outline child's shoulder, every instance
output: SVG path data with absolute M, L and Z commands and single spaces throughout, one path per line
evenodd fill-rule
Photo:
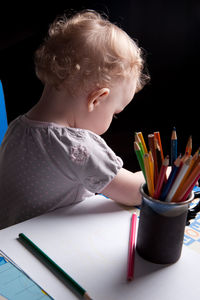
M 76 141 L 82 141 L 80 140 L 87 141 L 90 143 L 94 143 L 101 144 L 105 146 L 106 144 L 103 138 L 102 138 L 98 135 L 89 130 L 85 129 L 76 128 L 66 127 L 65 129 L 69 136 L 71 136 L 72 140 L 74 137 Z
M 35 132 L 40 134 L 39 135 L 45 139 L 45 136 L 49 138 L 50 135 L 52 140 L 53 140 L 70 145 L 68 144 L 82 144 L 94 147 L 96 146 L 106 148 L 108 147 L 106 143 L 103 138 L 91 131 L 86 129 L 68 127 L 51 122 L 44 122 L 27 119 L 26 115 L 21 115 L 11 123 L 12 127 L 18 126 L 26 131 L 26 135 L 30 133 L 31 135 Z

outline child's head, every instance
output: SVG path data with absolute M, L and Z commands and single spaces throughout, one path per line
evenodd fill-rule
M 93 11 L 83 11 L 76 14 L 68 19 L 64 16 L 56 20 L 50 27 L 48 36 L 42 45 L 36 52 L 35 58 L 36 74 L 43 83 L 52 85 L 58 88 L 64 84 L 65 88 L 74 93 L 81 91 L 85 91 L 93 89 L 96 87 L 110 87 L 115 82 L 121 79 L 134 75 L 137 81 L 137 86 L 136 91 L 140 90 L 143 86 L 146 78 L 143 72 L 143 60 L 141 54 L 141 50 L 133 40 L 121 29 L 117 26 L 111 23 L 99 14 Z

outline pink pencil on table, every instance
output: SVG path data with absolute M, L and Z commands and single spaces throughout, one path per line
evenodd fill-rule
M 129 240 L 128 258 L 128 263 L 127 276 L 127 280 L 131 281 L 134 277 L 134 270 L 135 252 L 135 245 L 136 231 L 136 227 L 137 215 L 133 213 L 131 219 L 130 233 Z

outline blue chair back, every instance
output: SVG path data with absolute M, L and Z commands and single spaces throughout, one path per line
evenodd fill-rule
M 8 126 L 7 117 L 6 109 L 5 105 L 5 101 L 4 97 L 3 88 L 1 81 L 0 82 L 0 146 L 1 144 L 3 139 Z

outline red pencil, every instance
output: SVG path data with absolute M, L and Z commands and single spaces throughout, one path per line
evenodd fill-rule
M 136 227 L 137 215 L 133 213 L 131 219 L 130 233 L 129 240 L 128 258 L 128 263 L 127 276 L 127 280 L 131 281 L 134 277 L 134 269 L 135 251 L 135 243 L 136 231 Z
M 169 156 L 167 155 L 162 164 L 158 178 L 153 198 L 155 199 L 159 199 L 162 189 L 163 185 L 166 175 L 166 171 L 168 167 L 169 163 Z
M 182 202 L 187 200 L 188 197 L 192 191 L 200 177 L 200 173 L 199 173 L 196 178 L 195 178 L 193 182 L 185 194 L 181 201 L 182 201 Z

